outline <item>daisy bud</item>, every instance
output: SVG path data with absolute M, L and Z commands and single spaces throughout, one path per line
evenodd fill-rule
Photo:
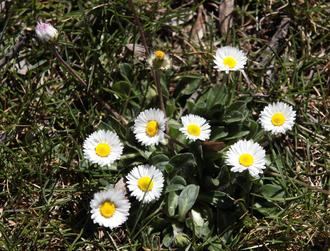
M 150 66 L 156 69 L 164 70 L 168 70 L 171 66 L 171 60 L 168 55 L 164 52 L 160 50 L 157 50 L 149 57 L 148 62 Z
M 43 42 L 47 43 L 48 42 L 53 42 L 57 39 L 58 35 L 58 32 L 51 24 L 42 22 L 38 22 L 38 23 L 35 29 L 36 34 L 38 39 Z
M 188 246 L 191 241 L 190 240 L 188 236 L 189 235 L 187 235 L 183 233 L 178 233 L 175 237 L 175 244 L 179 247 L 184 247 Z

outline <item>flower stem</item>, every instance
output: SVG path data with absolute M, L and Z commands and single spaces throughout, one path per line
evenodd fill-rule
M 164 106 L 164 101 L 162 93 L 161 85 L 160 80 L 160 73 L 158 69 L 154 69 L 156 70 L 152 70 L 155 83 L 156 83 L 157 93 L 159 97 L 160 110 L 161 109 L 166 115 L 165 104 Z
M 141 38 L 141 40 L 145 49 L 145 53 L 146 57 L 148 57 L 150 53 L 150 51 L 147 42 L 144 30 L 139 18 L 136 12 L 134 4 L 132 0 L 128 0 L 128 4 L 133 14 L 133 16 L 136 26 L 138 27 Z M 152 73 L 154 80 L 156 84 L 157 92 L 159 97 L 160 109 L 166 114 L 164 102 L 162 93 L 160 81 L 160 77 L 159 70 L 157 69 L 152 69 Z

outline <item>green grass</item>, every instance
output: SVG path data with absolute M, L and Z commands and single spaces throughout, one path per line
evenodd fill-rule
M 0 10 L 0 61 L 25 33 L 27 38 L 18 54 L 0 69 L 0 249 L 7 250 L 168 250 L 173 249 L 182 250 L 189 245 L 189 250 L 328 250 L 329 214 L 328 209 L 330 156 L 329 151 L 329 52 L 330 28 L 328 20 L 329 4 L 323 1 L 235 1 L 233 24 L 226 35 L 221 35 L 219 30 L 217 1 L 133 1 L 136 15 L 126 1 L 3 1 Z M 164 172 L 167 185 L 199 186 L 199 195 L 192 209 L 203 217 L 203 226 L 196 226 L 192 211 L 179 217 L 178 209 L 171 211 L 169 207 L 180 191 L 163 193 L 161 200 L 147 205 L 141 205 L 131 197 L 132 206 L 130 218 L 123 226 L 112 231 L 95 225 L 90 218 L 89 203 L 94 193 L 117 181 L 128 173 L 135 165 L 145 163 L 154 164 Z M 159 107 L 156 85 L 145 59 L 141 29 L 145 33 L 148 50 L 161 49 L 169 53 L 173 61 L 173 69 L 160 75 L 170 129 L 169 135 L 182 143 L 145 149 L 135 139 L 132 130 L 133 121 L 140 111 L 150 107 Z M 265 146 L 269 163 L 261 180 L 254 180 L 245 175 L 235 176 L 224 164 L 223 156 L 227 148 L 241 138 L 251 138 Z M 82 143 L 89 134 L 100 128 L 115 130 L 125 145 L 123 158 L 110 168 L 101 168 L 88 162 L 82 156 Z M 281 137 L 273 137 L 262 131 L 257 121 L 260 112 L 266 104 L 279 100 L 292 104 L 297 113 L 296 123 L 293 130 Z M 224 143 L 225 148 L 215 152 L 199 144 L 188 144 L 178 132 L 181 114 L 199 113 L 211 122 L 213 139 Z M 252 83 L 250 87 L 239 72 L 227 75 L 214 71 L 213 56 L 217 47 L 229 44 L 239 47 L 248 53 L 247 75 Z M 37 41 L 33 31 L 38 18 L 50 21 L 60 32 L 57 48 L 60 54 L 87 84 L 83 85 L 61 65 L 48 47 Z M 269 45 L 283 18 L 290 18 L 287 34 L 279 41 L 279 45 L 274 52 Z M 199 38 L 191 32 L 203 6 L 203 37 Z M 115 116 L 113 110 L 128 121 L 127 126 Z M 129 44 L 136 44 L 131 51 Z M 136 22 L 138 16 L 141 27 Z

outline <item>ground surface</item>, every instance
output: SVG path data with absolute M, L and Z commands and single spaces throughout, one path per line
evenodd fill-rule
M 329 76 L 330 6 L 324 1 L 234 1 L 200 1 L 134 1 L 134 6 L 125 1 L 7 1 L 0 1 L 0 248 L 4 250 L 167 250 L 318 250 L 328 250 L 329 228 L 328 198 L 329 194 Z M 96 226 L 90 219 L 89 204 L 93 194 L 127 174 L 132 167 L 140 163 L 156 164 L 166 175 L 166 186 L 172 185 L 172 194 L 167 188 L 159 201 L 142 207 L 134 198 L 130 218 L 124 226 L 113 231 Z M 146 55 L 156 49 L 165 50 L 173 60 L 173 68 L 160 76 L 170 129 L 169 135 L 180 142 L 150 149 L 140 146 L 132 134 L 132 122 L 139 112 L 150 107 L 160 107 L 154 79 L 146 62 Z M 223 163 L 223 156 L 228 146 L 241 138 L 253 138 L 265 147 L 269 163 L 261 180 L 255 180 L 243 175 L 233 177 Z M 123 159 L 110 169 L 100 168 L 87 162 L 82 156 L 82 144 L 87 135 L 100 128 L 115 130 L 125 144 Z M 273 137 L 262 131 L 256 120 L 264 105 L 279 100 L 291 104 L 297 112 L 296 124 L 293 130 L 281 137 Z M 214 71 L 213 57 L 216 47 L 232 45 L 240 48 L 249 55 L 246 71 L 250 84 L 239 72 L 228 75 Z M 202 146 L 188 143 L 178 132 L 180 116 L 189 112 L 201 115 L 210 121 L 213 132 L 210 143 Z M 34 28 L 38 19 L 51 22 L 60 32 L 57 48 L 58 52 L 86 83 L 80 81 L 68 71 L 55 56 L 51 48 L 38 42 L 34 34 Z M 199 194 L 192 211 L 180 216 L 173 206 L 173 197 L 180 195 L 180 186 L 194 184 L 199 187 Z M 180 177 L 182 184 L 175 184 L 174 176 Z M 197 223 L 195 215 L 201 215 L 202 220 Z

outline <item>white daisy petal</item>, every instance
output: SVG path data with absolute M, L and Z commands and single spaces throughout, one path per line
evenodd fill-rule
M 121 157 L 123 149 L 123 145 L 120 140 L 117 134 L 110 131 L 100 130 L 93 133 L 84 141 L 83 146 L 84 157 L 93 163 L 103 166 L 109 165 L 113 163 L 113 162 Z
M 282 102 L 278 102 L 270 104 L 264 108 L 260 115 L 259 120 L 262 126 L 265 131 L 268 131 L 275 135 L 282 134 L 284 134 L 287 130 L 291 130 L 295 122 L 296 113 L 292 108 L 292 107 Z
M 152 108 L 141 112 L 135 120 L 134 123 L 133 131 L 137 140 L 142 144 L 148 146 L 153 145 L 157 145 L 164 140 L 165 134 L 164 135 L 166 119 L 164 114 L 161 110 Z
M 231 172 L 242 172 L 248 170 L 251 176 L 258 178 L 260 173 L 262 173 L 265 168 L 265 151 L 259 144 L 254 142 L 251 140 L 240 140 L 231 146 L 226 154 L 226 159 L 225 161 L 227 165 L 231 166 Z
M 183 126 L 183 127 L 179 129 L 188 139 L 193 141 L 198 140 L 198 139 L 203 141 L 209 139 L 211 131 L 210 126 L 207 121 L 203 118 L 199 116 L 191 114 L 184 116 L 181 119 Z
M 164 183 L 164 178 L 162 172 L 157 169 L 153 166 L 145 165 L 139 165 L 131 170 L 131 171 L 127 176 L 127 185 L 129 190 L 133 196 L 137 198 L 137 200 L 141 201 L 145 203 L 148 203 L 154 200 L 157 200 L 161 195 Z
M 91 211 L 91 217 L 94 223 L 96 223 L 102 226 L 108 227 L 112 229 L 117 227 L 123 224 L 127 220 L 129 213 L 130 203 L 121 190 L 109 189 L 108 190 L 99 192 L 94 194 L 94 197 L 90 203 Z
M 216 54 L 214 58 L 215 67 L 213 67 L 219 71 L 224 71 L 227 73 L 230 71 L 234 71 L 243 70 L 245 65 L 246 65 L 247 59 L 246 54 L 242 51 L 234 47 L 229 46 L 225 46 L 217 49 Z

